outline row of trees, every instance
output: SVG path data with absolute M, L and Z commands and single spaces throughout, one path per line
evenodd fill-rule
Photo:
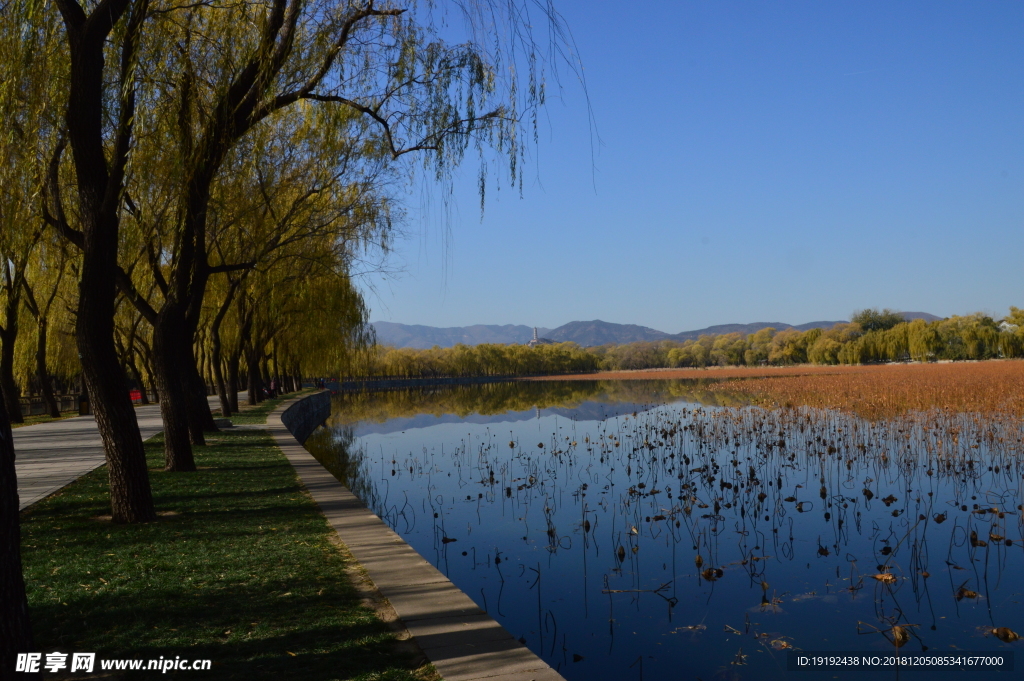
M 1024 310 L 1011 307 L 1010 315 L 1001 323 L 982 313 L 929 322 L 919 319 L 905 322 L 902 316 L 889 310 L 866 310 L 856 313 L 851 323 L 838 324 L 831 328 L 806 330 L 764 328 L 752 334 L 704 335 L 695 340 L 648 342 L 581 348 L 572 342 L 538 346 L 482 344 L 475 346 L 457 345 L 451 348 L 411 349 L 374 346 L 353 356 L 353 373 L 361 376 L 399 378 L 535 375 L 594 371 L 684 367 L 786 365 L 810 363 L 823 365 L 902 361 L 971 360 L 1024 357 Z
M 237 391 L 248 389 L 250 404 L 260 400 L 260 390 L 274 379 L 290 389 L 297 385 L 297 376 L 337 372 L 353 349 L 368 345 L 373 339 L 365 325 L 366 310 L 347 270 L 352 267 L 341 243 L 329 247 L 306 239 L 282 248 L 259 266 L 213 279 L 208 286 L 192 345 L 204 397 L 212 390 L 220 394 L 222 415 L 229 416 L 238 409 Z M 6 406 L 13 422 L 23 422 L 19 398 L 33 396 L 42 399 L 50 416 L 60 416 L 55 395 L 82 390 L 82 366 L 76 353 L 75 333 L 77 285 L 70 273 L 79 265 L 77 254 L 44 230 L 25 252 L 29 265 L 21 268 L 7 259 L 0 296 L 5 311 L 0 317 L 0 374 Z M 147 322 L 148 298 L 156 289 L 152 285 L 136 307 L 124 295 L 116 298 L 113 337 L 120 366 L 131 387 L 139 389 L 146 404 L 150 394 L 162 398 L 162 394 L 154 325 Z M 64 273 L 56 268 L 67 261 L 70 265 Z
M 563 25 L 549 3 L 488 0 L 415 4 L 381 0 L 203 0 L 58 0 L 4 3 L 0 16 L 0 383 L 5 407 L 0 422 L 0 551 L 0 670 L 13 670 L 13 652 L 30 650 L 17 546 L 17 495 L 7 416 L 20 420 L 19 395 L 80 379 L 88 391 L 107 455 L 113 521 L 129 524 L 156 518 L 143 449 L 129 387 L 151 384 L 161 401 L 167 471 L 195 471 L 194 449 L 215 426 L 207 402 L 207 385 L 216 384 L 224 414 L 235 410 L 234 391 L 244 377 L 252 393 L 263 377 L 336 373 L 351 365 L 351 354 L 372 344 L 366 308 L 353 279 L 386 255 L 394 223 L 402 215 L 394 197 L 420 175 L 444 191 L 454 170 L 469 151 L 481 158 L 481 201 L 489 148 L 507 163 L 513 184 L 518 181 L 524 146 L 536 132 L 536 109 L 544 102 L 544 62 L 534 41 L 534 26 L 550 28 L 551 54 L 568 54 Z M 451 15 L 467 20 L 469 40 L 450 43 Z
M 708 335 L 686 342 L 635 343 L 619 346 L 607 346 L 591 349 L 599 356 L 602 369 L 637 369 L 661 367 L 685 367 L 783 365 L 808 363 L 824 365 L 903 361 L 977 360 L 985 359 L 1024 357 L 1024 310 L 1011 307 L 1009 316 L 1001 323 L 985 314 L 957 316 L 931 322 L 919 319 L 906 321 L 894 312 L 869 310 L 855 314 L 852 322 L 827 329 L 798 330 L 766 328 L 749 335 L 738 334 Z
M 474 346 L 459 344 L 449 348 L 434 347 L 430 349 L 396 348 L 385 346 L 373 346 L 355 356 L 354 375 L 378 378 L 417 378 L 536 375 L 595 371 L 601 368 L 597 356 L 573 343 L 568 342 L 531 347 L 524 345 L 482 344 Z

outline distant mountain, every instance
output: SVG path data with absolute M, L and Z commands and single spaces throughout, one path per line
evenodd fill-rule
M 649 327 L 592 320 L 571 322 L 554 329 L 538 328 L 539 336 L 559 342 L 574 342 L 584 347 L 645 341 L 671 340 L 676 341 L 694 340 L 703 335 L 715 335 L 731 333 L 751 334 L 765 328 L 807 330 L 815 328 L 829 328 L 844 321 L 817 321 L 796 325 L 779 322 L 758 322 L 746 324 L 722 324 L 676 334 L 669 334 Z M 443 328 L 385 322 L 373 322 L 379 343 L 396 347 L 429 348 L 435 346 L 450 347 L 459 343 L 474 345 L 485 343 L 508 344 L 525 344 L 533 337 L 533 328 L 523 325 L 482 325 Z M 902 312 L 906 320 L 919 319 L 934 321 L 942 318 L 927 313 L 919 312 Z
M 792 328 L 802 331 L 809 330 L 815 328 L 820 328 L 825 329 L 830 328 L 838 324 L 845 324 L 849 323 L 848 320 L 839 320 L 835 321 L 824 321 L 810 322 L 805 324 L 792 326 Z
M 486 343 L 503 344 L 525 344 L 533 337 L 533 328 L 522 325 L 479 325 L 442 328 L 419 325 L 409 325 L 381 321 L 371 323 L 376 331 L 378 343 L 396 347 L 429 348 L 434 346 L 449 347 L 459 344 L 474 345 Z M 539 335 L 544 336 L 549 329 L 538 329 Z
M 944 318 L 927 313 L 921 312 L 903 312 L 899 313 L 904 317 L 905 320 L 910 321 L 916 319 L 922 319 L 927 322 L 931 322 L 940 320 Z
M 585 347 L 609 344 L 620 344 L 641 341 L 656 341 L 671 337 L 667 333 L 639 325 L 619 324 L 606 322 L 599 320 L 592 321 L 574 321 L 547 332 L 542 335 L 558 342 L 571 341 Z
M 777 330 L 794 329 L 804 331 L 814 328 L 830 328 L 838 323 L 847 323 L 842 321 L 816 321 L 796 326 L 779 322 L 759 322 L 747 324 L 733 324 L 717 325 L 698 330 L 683 332 L 670 336 L 670 339 L 676 341 L 695 340 L 703 335 L 716 335 L 732 333 L 740 333 L 744 335 L 755 333 L 762 329 L 771 327 Z
M 778 330 L 792 327 L 791 325 L 779 322 L 758 322 L 747 324 L 730 324 L 716 325 L 697 330 L 682 332 L 671 336 L 672 340 L 682 341 L 687 340 L 694 340 L 703 335 L 717 335 L 733 333 L 750 334 L 765 328 L 772 327 Z

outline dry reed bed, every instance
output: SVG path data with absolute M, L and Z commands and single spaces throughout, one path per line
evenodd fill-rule
M 938 410 L 989 415 L 1024 416 L 1024 361 L 991 361 L 974 363 L 898 365 L 858 367 L 838 373 L 754 378 L 749 380 L 733 380 L 710 386 L 714 390 L 747 394 L 753 403 L 765 406 L 806 406 L 847 411 L 869 419 L 893 418 L 905 413 Z
M 982 362 L 853 366 L 752 367 L 616 372 L 588 375 L 543 377 L 532 380 L 627 380 L 676 379 L 713 380 L 706 388 L 711 391 L 746 395 L 752 403 L 767 407 L 807 406 L 847 411 L 868 419 L 893 418 L 909 411 L 949 410 L 959 412 L 1024 416 L 1024 360 L 995 360 Z
M 745 378 L 769 376 L 776 376 L 853 373 L 875 367 L 859 366 L 832 366 L 799 365 L 793 366 L 725 367 L 653 369 L 610 371 L 594 373 L 570 374 L 529 377 L 520 380 L 533 381 L 582 381 L 605 380 L 663 380 L 676 379 L 713 380 L 729 378 Z

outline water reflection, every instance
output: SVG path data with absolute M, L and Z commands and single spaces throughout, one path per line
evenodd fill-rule
M 429 393 L 405 391 L 338 398 L 331 428 L 316 433 L 306 446 L 381 517 L 502 624 L 570 679 L 783 678 L 789 650 L 835 651 L 1014 650 L 1024 623 L 1021 484 L 1022 425 L 1017 420 L 940 412 L 909 414 L 896 421 L 868 422 L 851 415 L 807 409 L 770 410 L 721 404 L 728 399 L 682 381 L 521 384 L 449 387 Z M 986 678 L 993 673 L 960 669 L 927 671 L 930 678 Z

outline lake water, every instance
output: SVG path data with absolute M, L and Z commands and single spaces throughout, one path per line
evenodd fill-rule
M 1022 433 L 1020 421 L 936 412 L 876 423 L 838 412 L 760 409 L 680 381 L 511 383 L 338 396 L 330 424 L 308 440 L 306 447 L 388 524 L 509 631 L 570 680 L 897 678 L 960 679 L 1020 678 L 1021 672 L 966 665 L 964 651 L 1010 660 L 1021 645 L 1015 632 L 1024 632 L 1024 544 L 1022 540 Z M 792 654 L 858 654 L 859 666 L 787 672 Z M 914 656 L 925 652 L 933 658 L 928 668 L 865 668 L 863 656 Z M 947 655 L 946 666 L 934 666 L 937 651 Z

